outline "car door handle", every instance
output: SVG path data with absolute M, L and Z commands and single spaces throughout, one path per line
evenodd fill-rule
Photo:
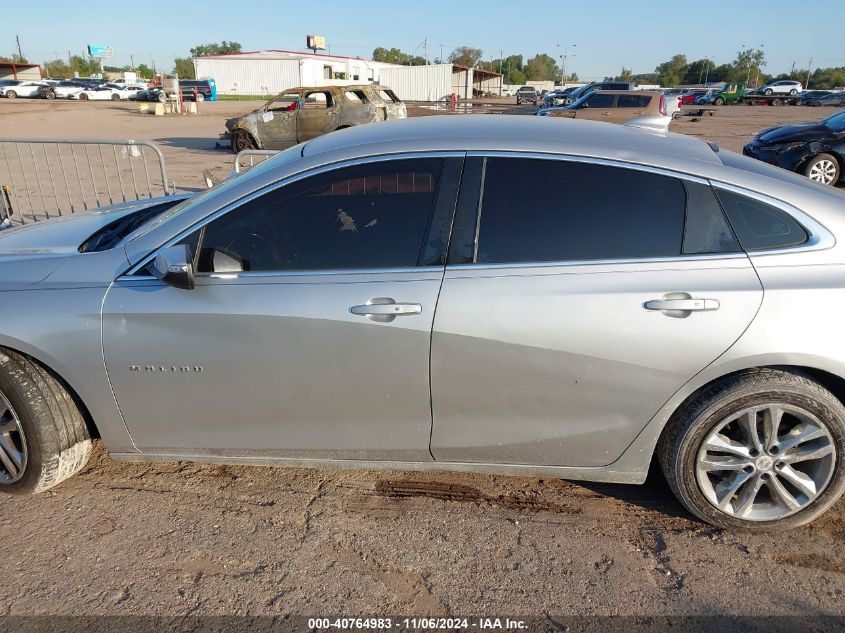
M 390 304 L 383 304 L 361 305 L 353 306 L 349 309 L 352 314 L 364 316 L 412 315 L 422 313 L 422 307 L 420 304 L 406 303 L 394 303 Z
M 416 315 L 421 314 L 422 310 L 421 304 L 413 303 L 397 303 L 394 299 L 385 297 L 370 299 L 367 304 L 352 306 L 349 310 L 351 314 L 362 316 L 374 321 L 381 322 L 389 322 L 394 320 L 398 316 Z
M 682 311 L 686 312 L 699 311 L 711 311 L 718 310 L 720 306 L 719 300 L 714 299 L 692 298 L 685 298 L 681 299 L 672 299 L 650 300 L 644 302 L 643 306 L 646 310 L 657 311 Z

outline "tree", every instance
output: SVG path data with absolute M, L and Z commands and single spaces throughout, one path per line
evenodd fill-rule
M 83 77 L 95 75 L 102 73 L 102 67 L 99 59 L 77 55 L 70 58 L 69 69 L 69 74 L 78 73 L 78 75 Z
M 756 79 L 761 67 L 766 66 L 765 53 L 762 49 L 744 49 L 737 52 L 737 57 L 732 63 L 733 69 L 732 76 L 732 80 L 736 82 L 743 82 L 748 83 Z
M 225 40 L 218 44 L 216 43 L 204 44 L 198 45 L 190 49 L 191 57 L 237 53 L 241 52 L 242 48 L 241 44 L 237 42 Z
M 22 57 L 16 53 L 10 56 L 0 56 L 0 61 L 6 62 L 10 62 L 18 64 L 28 64 L 29 62 L 26 57 Z
M 48 78 L 69 78 L 72 76 L 72 72 L 69 66 L 61 59 L 57 59 L 44 63 L 44 70 Z
M 140 78 L 147 79 L 151 79 L 155 74 L 152 69 L 144 64 L 140 64 L 134 69 L 137 74 Z
M 451 63 L 474 68 L 482 58 L 483 52 L 480 48 L 464 47 L 455 48 L 450 55 L 449 60 Z
M 195 70 L 193 62 L 191 58 L 176 58 L 174 62 L 174 67 L 171 74 L 178 74 L 180 79 L 195 79 Z
M 614 77 L 606 77 L 605 80 L 610 81 L 617 81 L 634 82 L 634 75 L 631 69 L 627 68 L 623 66 L 619 74 Z
M 689 63 L 686 68 L 682 83 L 687 84 L 702 84 L 706 81 L 708 82 L 713 81 L 712 72 L 715 67 L 713 61 L 707 58 L 703 58 Z
M 561 73 L 553 57 L 541 52 L 527 61 L 525 68 L 525 73 L 529 80 L 556 80 L 560 78 Z
M 669 87 L 683 83 L 687 64 L 686 56 L 682 54 L 676 54 L 668 61 L 660 64 L 656 67 L 655 72 L 658 77 L 658 83 L 662 86 Z
M 404 52 L 397 48 L 392 48 L 388 49 L 380 47 L 374 50 L 372 57 L 373 61 L 403 65 L 425 65 L 426 61 L 424 57 L 420 56 L 415 56 Z

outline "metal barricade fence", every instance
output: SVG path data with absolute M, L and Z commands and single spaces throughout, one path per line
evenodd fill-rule
M 105 205 L 175 194 L 175 187 L 168 181 L 164 158 L 156 144 L 148 141 L 118 140 L 16 138 L 0 137 L 0 187 L 4 193 L 0 205 L 0 223 L 22 224 L 84 211 Z
M 256 159 L 259 158 L 258 162 L 260 163 L 278 153 L 278 150 L 268 150 L 254 149 L 252 150 L 242 150 L 235 156 L 234 165 L 234 169 L 235 173 L 240 173 L 246 168 L 253 167 L 256 163 Z

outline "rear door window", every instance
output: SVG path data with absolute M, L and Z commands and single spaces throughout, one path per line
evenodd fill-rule
M 631 94 L 629 95 L 618 95 L 617 100 L 617 107 L 621 108 L 636 107 L 648 107 L 652 97 L 649 95 L 643 95 Z
M 648 172 L 608 166 L 557 160 L 493 158 L 487 160 L 475 260 L 479 263 L 537 262 L 667 257 L 679 256 L 682 251 L 686 203 L 686 193 L 681 180 Z

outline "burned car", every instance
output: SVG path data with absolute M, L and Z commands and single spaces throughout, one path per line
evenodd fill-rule
M 389 87 L 372 85 L 353 85 L 351 86 L 301 87 L 285 90 L 256 110 L 240 117 L 231 118 L 226 121 L 227 132 L 220 137 L 224 144 L 230 144 L 233 151 L 238 152 L 249 149 L 283 149 L 336 130 L 372 122 L 407 118 L 406 106 Z

